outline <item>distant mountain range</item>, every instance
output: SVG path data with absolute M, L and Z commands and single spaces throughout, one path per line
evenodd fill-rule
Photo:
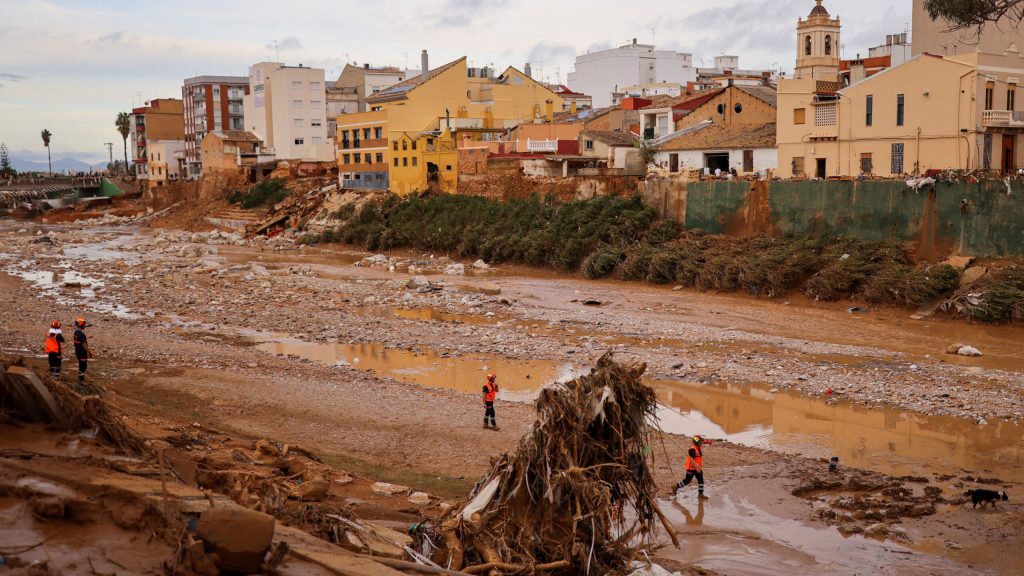
M 41 158 L 37 153 L 25 151 L 17 152 L 11 151 L 9 157 L 13 168 L 19 172 L 45 172 L 49 169 L 44 152 Z M 69 171 L 73 173 L 82 172 L 87 172 L 91 169 L 97 170 L 106 169 L 107 161 L 90 164 L 72 157 L 54 158 L 51 165 L 54 173 L 65 173 Z

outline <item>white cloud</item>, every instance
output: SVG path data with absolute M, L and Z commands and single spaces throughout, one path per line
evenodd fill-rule
M 575 55 L 626 43 L 633 37 L 648 43 L 653 25 L 658 46 L 692 52 L 697 61 L 726 51 L 740 56 L 742 66 L 792 65 L 795 23 L 813 7 L 813 0 L 732 0 L 722 7 L 700 0 L 654 1 L 589 0 L 583 3 L 530 0 L 304 0 L 300 7 L 277 0 L 248 0 L 240 10 L 237 3 L 182 0 L 173 3 L 139 0 L 126 4 L 95 0 L 0 0 L 0 44 L 17 49 L 0 50 L 0 138 L 13 148 L 35 149 L 41 127 L 59 128 L 65 150 L 97 151 L 105 158 L 104 141 L 118 141 L 112 125 L 114 116 L 140 98 L 179 97 L 182 79 L 199 74 L 246 75 L 250 64 L 275 57 L 272 41 L 277 39 L 281 61 L 330 68 L 336 77 L 346 61 L 418 67 L 420 50 L 429 49 L 432 67 L 466 55 L 475 65 L 521 66 L 528 61 L 543 61 L 543 74 L 550 80 L 571 70 Z M 890 0 L 824 0 L 831 14 L 843 16 L 845 53 L 863 52 L 909 22 L 909 0 L 894 5 Z

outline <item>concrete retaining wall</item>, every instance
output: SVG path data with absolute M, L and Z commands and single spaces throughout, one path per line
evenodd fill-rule
M 864 240 L 895 240 L 911 244 L 920 257 L 934 258 L 954 253 L 982 257 L 1008 257 L 1024 255 L 1024 184 L 1019 181 L 1012 183 L 1010 195 L 1005 184 L 998 181 L 954 184 L 940 183 L 915 191 L 900 181 L 852 181 L 706 182 L 646 181 L 638 188 L 646 203 L 656 209 L 661 216 L 673 218 L 687 227 L 734 235 L 770 234 L 845 235 Z

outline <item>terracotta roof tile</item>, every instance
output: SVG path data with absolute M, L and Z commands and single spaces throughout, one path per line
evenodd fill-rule
M 581 132 L 581 136 L 599 141 L 610 146 L 617 146 L 621 147 L 628 146 L 632 146 L 639 138 L 635 135 L 627 132 L 615 130 L 616 131 L 606 131 L 586 130 Z
M 669 108 L 678 109 L 693 109 L 697 107 L 721 92 L 724 88 L 716 88 L 691 94 L 685 94 L 677 97 L 655 102 L 640 109 L 645 110 Z
M 682 135 L 658 146 L 658 151 L 731 149 L 776 148 L 776 123 L 766 123 L 764 124 L 743 124 L 723 125 L 713 124 L 705 128 Z
M 262 140 L 253 133 L 249 131 L 235 130 L 216 130 L 210 133 L 213 134 L 225 141 L 236 141 L 259 142 Z

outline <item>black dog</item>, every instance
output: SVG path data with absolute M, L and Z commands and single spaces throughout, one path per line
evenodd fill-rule
M 983 509 L 986 503 L 991 503 L 992 507 L 995 507 L 998 500 L 1008 501 L 1008 497 L 1006 493 L 1001 491 L 995 491 L 984 489 L 972 489 L 965 492 L 963 496 L 969 496 L 973 503 L 973 507 L 976 508 L 981 502 Z

